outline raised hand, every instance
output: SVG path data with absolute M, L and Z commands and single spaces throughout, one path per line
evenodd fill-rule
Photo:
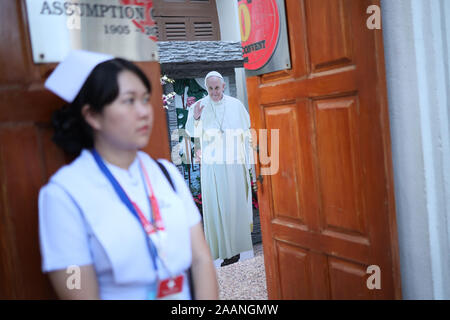
M 204 108 L 204 105 L 200 105 L 200 101 L 198 101 L 194 106 L 194 118 L 195 120 L 199 120 L 201 116 L 201 114 Z

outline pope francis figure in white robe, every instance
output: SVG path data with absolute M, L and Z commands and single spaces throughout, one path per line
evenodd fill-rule
M 224 95 L 225 83 L 222 76 L 213 70 L 205 78 L 205 82 L 208 92 L 208 96 L 198 101 L 189 111 L 186 129 L 188 136 L 200 138 L 201 154 L 201 183 L 203 215 L 205 236 L 210 247 L 213 259 L 230 259 L 245 251 L 252 250 L 251 230 L 253 221 L 251 185 L 249 171 L 251 167 L 253 154 L 250 145 L 250 122 L 249 115 L 243 104 L 238 99 Z

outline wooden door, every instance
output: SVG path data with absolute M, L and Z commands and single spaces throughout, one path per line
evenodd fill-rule
M 274 129 L 279 129 L 279 168 L 276 174 L 264 176 L 258 191 L 260 201 L 262 232 L 269 299 L 400 299 L 401 295 L 393 184 L 382 36 L 381 30 L 370 30 L 366 27 L 367 7 L 380 1 L 352 0 L 285 0 L 292 69 L 248 78 L 247 82 L 251 119 L 255 129 L 269 129 L 269 143 Z M 377 284 L 367 268 L 372 265 L 379 266 L 381 289 L 369 289 L 366 283 Z M 264 152 L 266 146 L 259 144 L 259 153 Z M 258 174 L 263 165 L 257 164 Z
M 52 131 L 50 121 L 52 112 L 63 105 L 63 101 L 44 89 L 43 83 L 56 64 L 42 64 L 38 65 L 33 63 L 27 19 L 25 1 L 0 1 L 0 189 L 0 299 L 31 299 L 54 298 L 55 295 L 49 284 L 47 277 L 42 274 L 38 232 L 38 190 L 59 167 L 71 160 L 51 142 Z M 151 141 L 145 151 L 156 157 L 170 158 L 166 120 L 161 98 L 162 91 L 159 80 L 160 68 L 157 62 L 139 63 L 151 81 L 153 89 L 152 102 L 155 112 L 155 121 Z

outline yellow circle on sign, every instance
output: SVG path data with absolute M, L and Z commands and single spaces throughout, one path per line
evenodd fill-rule
M 251 19 L 249 10 L 246 4 L 245 3 L 241 3 L 238 10 L 239 16 L 240 25 L 241 39 L 244 43 L 245 42 L 247 41 L 250 35 L 251 25 Z

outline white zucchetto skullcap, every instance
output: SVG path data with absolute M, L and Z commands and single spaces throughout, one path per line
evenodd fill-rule
M 208 73 L 205 78 L 205 85 L 206 89 L 208 87 L 206 83 L 207 79 L 212 76 L 215 76 L 220 78 L 220 80 L 221 78 L 223 83 L 224 81 L 224 79 L 220 73 L 216 71 L 212 71 Z
M 114 59 L 113 56 L 101 53 L 92 52 L 81 50 L 75 50 L 70 52 L 66 58 L 60 63 L 45 82 L 45 87 L 66 101 L 70 103 L 75 99 L 93 69 L 99 64 L 108 60 Z

